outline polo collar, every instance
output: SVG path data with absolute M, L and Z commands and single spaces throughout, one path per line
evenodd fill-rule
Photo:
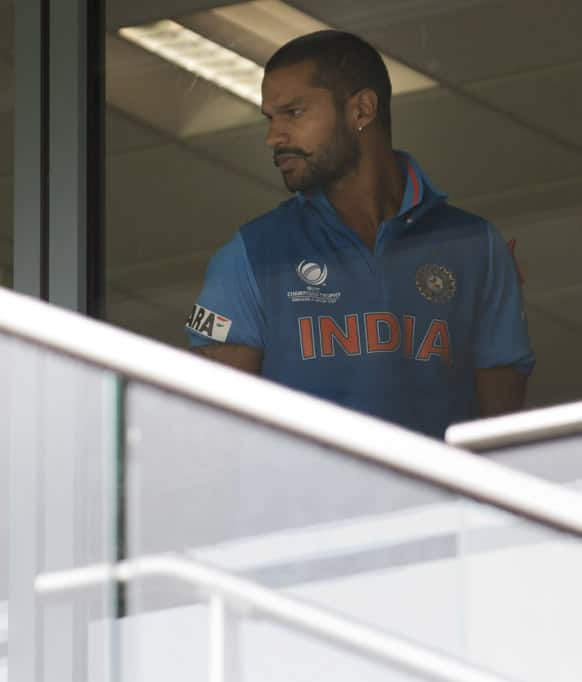
M 395 157 L 405 179 L 405 187 L 402 201 L 397 217 L 407 216 L 407 222 L 411 222 L 433 206 L 445 200 L 448 196 L 437 188 L 424 173 L 412 155 L 404 151 L 394 150 Z M 335 215 L 335 210 L 323 190 L 315 190 L 307 193 L 299 192 L 295 193 L 302 206 L 309 202 L 319 206 L 327 211 L 332 211 Z
M 415 160 L 407 153 L 395 150 L 395 156 L 405 181 L 405 187 L 403 197 L 398 216 L 401 216 L 415 208 L 421 203 L 424 195 L 424 181 L 422 173 Z

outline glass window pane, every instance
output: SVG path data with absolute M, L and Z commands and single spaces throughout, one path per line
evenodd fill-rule
M 109 581 L 86 590 L 47 594 L 34 585 L 38 575 L 113 561 L 116 555 L 115 497 L 116 455 L 114 447 L 117 421 L 113 374 L 7 336 L 0 334 L 0 454 L 0 484 L 5 512 L 0 517 L 0 662 L 10 665 L 11 675 L 23 679 L 61 680 L 65 682 L 94 679 L 108 682 L 114 668 L 115 650 L 111 648 L 112 624 L 117 610 L 114 586 Z M 104 675 L 97 678 L 91 678 L 90 659 L 97 654 Z M 90 636 L 96 627 L 108 633 L 108 637 L 92 644 Z
M 250 420 L 133 383 L 128 392 L 129 483 L 127 545 L 131 557 L 171 552 L 184 559 L 196 561 L 294 598 L 497 673 L 501 678 L 543 682 L 557 665 L 562 679 L 573 682 L 582 674 L 577 635 L 580 628 L 582 543 L 574 538 L 452 494 Z M 206 607 L 212 588 L 195 590 L 185 582 L 158 577 L 137 580 L 129 590 L 127 628 L 133 629 L 146 658 L 161 661 L 146 643 L 156 631 L 179 632 L 184 620 L 197 623 L 196 630 L 208 631 Z M 237 645 L 244 669 L 253 680 L 279 656 L 286 657 L 276 679 L 290 680 L 300 673 L 295 666 L 319 666 L 327 654 L 302 636 L 287 635 L 265 615 L 246 620 L 250 610 L 235 600 L 233 610 L 244 618 Z M 261 632 L 275 648 L 259 648 Z M 337 678 L 351 680 L 347 665 L 344 678 L 339 664 Z M 203 651 L 205 634 L 194 646 Z M 198 666 L 207 654 L 195 654 Z
M 196 302 L 235 323 L 217 335 L 263 351 L 263 376 L 440 437 L 446 424 L 478 416 L 480 407 L 473 379 L 475 368 L 529 365 L 527 342 L 516 348 L 524 325 L 520 294 L 526 301 L 531 341 L 539 359 L 529 384 L 527 406 L 545 405 L 579 398 L 580 355 L 574 351 L 580 332 L 580 237 L 582 156 L 580 87 L 582 48 L 576 28 L 582 20 L 582 5 L 576 0 L 564 0 L 558 10 L 541 1 L 446 3 L 435 10 L 434 3 L 355 3 L 342 0 L 271 2 L 188 1 L 142 5 L 128 0 L 108 4 L 107 45 L 107 242 L 108 320 L 182 348 L 188 344 L 182 325 Z M 382 220 L 369 219 L 378 240 L 366 244 L 358 216 L 366 201 L 342 203 L 345 195 L 312 170 L 316 189 L 325 189 L 314 233 L 325 233 L 325 245 L 307 239 L 275 255 L 285 232 L 273 215 L 272 242 L 250 227 L 213 269 L 215 277 L 200 296 L 209 260 L 245 224 L 291 198 L 299 185 L 282 181 L 296 171 L 273 168 L 272 148 L 306 151 L 336 128 L 318 114 L 321 139 L 267 140 L 268 124 L 261 117 L 260 71 L 275 50 L 290 39 L 326 27 L 354 31 L 385 56 L 392 79 L 392 147 L 410 153 L 430 181 L 447 193 L 451 204 L 476 216 L 498 228 L 497 255 L 511 282 L 511 294 L 502 306 L 508 317 L 492 312 L 492 300 L 500 300 L 502 275 L 496 271 L 487 290 L 477 272 L 493 241 L 474 249 L 442 234 L 428 252 L 409 239 L 418 220 L 407 212 L 404 192 L 398 215 L 382 209 Z M 504 242 L 513 247 L 524 282 L 521 287 Z M 409 182 L 414 206 L 413 178 L 400 156 L 402 183 Z M 349 162 L 349 144 L 325 158 Z M 195 328 L 190 338 L 205 344 L 205 333 Z M 453 364 L 444 374 L 436 368 L 445 358 Z M 327 217 L 342 234 L 323 229 Z M 496 35 L 495 55 L 491 55 L 489 36 Z M 378 261 L 367 266 L 371 246 Z M 450 213 L 443 229 L 454 229 Z M 302 234 L 298 224 L 288 234 Z M 416 197 L 423 207 L 424 190 Z

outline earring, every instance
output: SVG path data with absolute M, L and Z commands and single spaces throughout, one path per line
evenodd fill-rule
M 362 132 L 363 128 L 363 126 L 361 125 L 357 128 L 358 132 Z

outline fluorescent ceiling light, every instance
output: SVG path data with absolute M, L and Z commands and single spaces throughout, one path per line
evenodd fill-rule
M 261 105 L 261 84 L 264 72 L 260 65 L 231 50 L 226 48 L 171 20 L 164 20 L 151 24 L 120 29 L 119 34 L 127 40 L 160 57 L 225 89 L 257 106 Z M 331 27 L 279 0 L 254 0 L 210 10 L 211 13 L 235 25 L 245 32 L 273 45 L 273 50 L 297 36 Z M 395 60 L 382 55 L 389 70 L 395 95 L 427 89 L 438 85 L 435 81 Z
M 259 106 L 261 102 L 261 83 L 263 76 L 263 68 L 238 54 L 209 40 L 171 20 L 164 20 L 155 23 L 137 27 L 122 28 L 119 32 L 122 37 L 182 68 L 203 78 Z

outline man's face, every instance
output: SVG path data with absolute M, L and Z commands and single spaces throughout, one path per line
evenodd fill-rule
M 278 166 L 289 191 L 308 191 L 317 187 L 324 188 L 344 177 L 358 165 L 360 151 L 355 135 L 348 127 L 344 112 L 338 111 L 331 91 L 311 85 L 314 66 L 312 62 L 307 61 L 275 69 L 265 76 L 262 88 L 262 111 L 269 120 L 269 130 L 265 141 L 273 150 L 274 164 Z

